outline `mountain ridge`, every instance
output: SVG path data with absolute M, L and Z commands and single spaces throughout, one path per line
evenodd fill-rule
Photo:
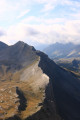
M 48 54 L 49 57 L 56 60 L 62 58 L 66 59 L 67 57 L 67 59 L 70 58 L 78 57 L 76 58 L 80 57 L 80 45 L 76 45 L 72 43 L 65 43 L 67 44 L 60 43 L 56 43 L 54 44 L 53 44 L 49 46 L 43 50 L 46 54 Z
M 4 99 L 4 103 L 0 102 L 0 106 L 2 106 L 2 110 L 0 114 L 1 120 L 3 119 L 12 120 L 17 120 L 18 118 L 21 120 L 54 120 L 62 120 L 62 118 L 65 120 L 80 120 L 79 110 L 80 106 L 79 107 L 80 99 L 80 95 L 79 97 L 80 89 L 80 81 L 71 73 L 58 66 L 56 63 L 49 59 L 47 55 L 43 52 L 37 51 L 32 47 L 28 46 L 22 42 L 20 42 L 16 45 L 10 46 L 3 51 L 2 52 L 0 51 L 0 61 L 0 85 L 1 83 L 0 90 L 2 95 L 1 100 L 2 102 L 3 100 L 3 95 L 5 96 Z M 20 106 L 24 107 L 23 106 L 22 99 L 23 98 L 19 96 L 23 94 L 26 101 L 26 106 L 25 110 L 19 111 Z M 16 92 L 17 87 L 20 93 L 19 95 Z M 3 105 L 6 103 L 6 104 L 5 108 Z M 8 101 L 6 95 L 6 93 L 8 97 Z M 70 106 L 67 108 L 68 104 Z M 11 99 L 14 98 L 13 100 Z M 14 104 L 15 101 L 15 106 Z

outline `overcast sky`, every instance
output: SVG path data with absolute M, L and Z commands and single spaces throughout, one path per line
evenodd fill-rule
M 8 44 L 13 44 L 16 42 L 20 40 L 32 45 L 39 45 L 51 44 L 57 42 L 67 42 L 80 43 L 80 0 L 0 0 L 0 41 L 2 41 Z

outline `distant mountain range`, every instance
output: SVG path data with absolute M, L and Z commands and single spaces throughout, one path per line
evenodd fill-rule
M 80 80 L 72 73 L 60 67 L 44 53 L 36 50 L 33 46 L 29 46 L 29 45 L 21 41 L 20 41 L 15 44 L 11 46 L 9 46 L 4 43 L 0 42 L 0 49 L 1 47 L 0 54 L 0 120 L 80 120 Z
M 49 46 L 43 50 L 51 59 L 53 59 L 57 60 L 61 58 L 62 60 L 62 58 L 64 59 L 68 58 L 66 59 L 70 58 L 74 59 L 75 58 L 80 58 L 80 45 L 76 45 L 72 43 L 63 44 L 61 43 L 57 43 L 53 44 Z

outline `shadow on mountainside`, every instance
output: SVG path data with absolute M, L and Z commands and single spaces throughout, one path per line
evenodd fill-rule
M 48 75 L 50 79 L 50 83 L 51 82 L 54 95 L 54 96 L 56 103 L 59 114 L 65 119 L 63 120 L 80 120 L 80 81 L 73 75 L 68 71 L 67 71 L 63 69 L 57 65 L 51 60 L 48 57 L 48 56 L 41 52 L 37 52 L 37 53 L 40 57 L 41 61 L 40 59 L 39 67 L 41 67 L 41 69 L 42 69 L 44 73 Z M 46 93 L 47 95 L 47 92 Z

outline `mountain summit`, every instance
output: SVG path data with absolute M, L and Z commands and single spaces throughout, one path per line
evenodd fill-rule
M 35 50 L 35 48 L 23 42 L 19 41 L 19 42 L 11 46 L 8 46 L 4 49 L 0 51 L 0 102 L 0 120 L 51 120 L 80 120 L 80 95 L 79 97 L 80 91 L 80 81 L 71 73 L 61 68 L 48 58 L 48 56 L 42 52 L 38 51 Z
M 8 45 L 0 41 L 0 50 L 4 49 L 8 47 Z

